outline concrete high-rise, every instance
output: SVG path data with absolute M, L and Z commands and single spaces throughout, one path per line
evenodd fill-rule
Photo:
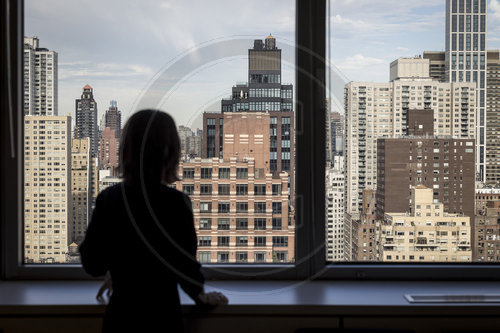
M 486 130 L 488 121 L 486 109 L 487 89 L 487 70 L 486 66 L 487 58 L 487 0 L 446 0 L 446 75 L 449 82 L 472 82 L 477 84 L 476 123 L 476 171 L 480 180 L 486 181 Z
M 423 59 L 429 59 L 429 75 L 434 79 L 440 82 L 448 82 L 448 79 L 446 75 L 446 62 L 445 58 L 446 54 L 445 52 L 437 51 L 423 51 Z
M 49 49 L 39 47 L 39 39 L 36 37 L 24 37 L 24 74 L 23 78 L 24 86 L 24 103 L 23 107 L 25 115 L 58 116 L 58 56 L 57 52 L 48 50 Z
M 329 168 L 326 175 L 326 240 L 326 257 L 328 261 L 340 261 L 344 260 L 344 179 L 344 175 L 339 169 Z
M 93 96 L 93 88 L 87 84 L 87 85 L 83 87 L 83 91 L 80 99 L 75 100 L 76 125 L 75 128 L 75 138 L 77 139 L 90 138 L 90 149 L 91 157 L 98 157 L 98 134 L 97 104 Z
M 24 263 L 66 263 L 68 252 L 68 237 L 70 218 L 69 210 L 71 199 L 71 120 L 70 116 L 24 116 L 24 178 Z
M 376 142 L 378 138 L 384 138 L 399 137 L 408 135 L 413 126 L 408 126 L 408 118 L 412 110 L 433 110 L 434 117 L 433 136 L 450 136 L 456 138 L 474 138 L 475 132 L 476 89 L 474 83 L 444 83 L 433 80 L 424 71 L 425 77 L 420 77 L 407 71 L 411 62 L 405 61 L 406 66 L 404 70 L 393 69 L 394 77 L 393 81 L 386 83 L 352 82 L 345 85 L 346 143 L 345 141 L 344 161 L 346 173 L 346 212 L 357 215 L 362 209 L 362 193 L 365 188 L 377 189 L 377 149 Z M 417 74 L 428 69 L 428 59 L 418 59 Z M 399 78 L 397 73 L 403 73 L 404 78 Z M 427 60 L 427 66 L 423 64 Z

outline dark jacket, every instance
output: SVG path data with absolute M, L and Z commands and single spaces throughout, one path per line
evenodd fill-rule
M 196 259 L 196 238 L 190 201 L 183 193 L 163 185 L 148 186 L 147 191 L 139 185 L 135 186 L 120 183 L 105 190 L 98 196 L 85 239 L 79 248 L 82 264 L 86 272 L 95 277 L 104 275 L 108 270 L 112 276 L 113 292 L 106 310 L 103 327 L 103 332 L 182 332 L 182 316 L 177 286 L 178 282 L 185 292 L 194 300 L 203 288 L 204 278 L 200 271 L 200 265 Z

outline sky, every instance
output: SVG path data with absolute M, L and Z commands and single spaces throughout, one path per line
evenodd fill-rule
M 220 98 L 229 97 L 233 84 L 247 81 L 247 49 L 252 47 L 254 39 L 263 39 L 271 33 L 276 38 L 278 47 L 283 48 L 282 82 L 294 83 L 294 61 L 295 19 L 294 0 L 267 1 L 257 0 L 178 1 L 156 0 L 85 0 L 76 2 L 60 0 L 25 0 L 25 36 L 38 36 L 41 46 L 59 53 L 59 115 L 75 114 L 75 99 L 80 97 L 84 85 L 93 86 L 100 117 L 108 107 L 111 100 L 116 100 L 125 120 L 139 107 L 153 107 L 162 109 L 172 114 L 178 125 L 188 125 L 194 129 L 201 126 L 202 112 L 220 110 Z M 443 51 L 445 35 L 445 0 L 330 0 L 330 47 L 333 75 L 344 81 L 362 81 L 385 82 L 389 80 L 389 63 L 398 58 L 418 55 L 425 51 Z M 488 0 L 488 49 L 500 49 L 500 0 Z M 332 87 L 333 108 L 341 112 L 342 98 L 334 98 L 343 94 L 343 85 L 337 84 Z

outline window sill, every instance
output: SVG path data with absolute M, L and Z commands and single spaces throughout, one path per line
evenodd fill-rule
M 500 303 L 493 303 L 409 304 L 403 295 L 413 294 L 497 294 L 500 289 L 500 282 L 390 282 L 366 281 L 208 281 L 206 291 L 215 290 L 221 291 L 228 296 L 230 304 L 210 311 L 211 315 L 227 316 L 250 315 L 269 315 L 278 316 L 282 315 L 321 316 L 327 317 L 336 316 L 381 316 L 476 317 L 497 317 L 500 312 Z M 49 315 L 101 316 L 104 312 L 104 306 L 95 299 L 96 292 L 100 285 L 100 281 L 0 281 L 0 316 Z M 187 313 L 201 313 L 188 296 L 181 292 L 181 301 Z

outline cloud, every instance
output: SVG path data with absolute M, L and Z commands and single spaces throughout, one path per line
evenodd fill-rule
M 489 18 L 493 18 L 495 20 L 500 21 L 500 4 L 499 0 L 491 0 L 489 4 Z
M 385 61 L 377 58 L 367 57 L 361 54 L 357 54 L 353 56 L 350 56 L 343 60 L 335 63 L 336 66 L 341 70 L 359 70 L 376 65 L 384 64 Z
M 396 50 L 406 52 L 410 51 L 410 49 L 406 47 L 403 47 L 400 46 L 396 47 Z
M 151 76 L 153 72 L 151 68 L 146 66 L 134 64 L 104 63 L 99 63 L 95 64 L 83 61 L 78 61 L 74 62 L 59 63 L 59 80 L 71 80 L 83 78 L 90 80 L 97 78 L 108 78 L 144 76 Z

